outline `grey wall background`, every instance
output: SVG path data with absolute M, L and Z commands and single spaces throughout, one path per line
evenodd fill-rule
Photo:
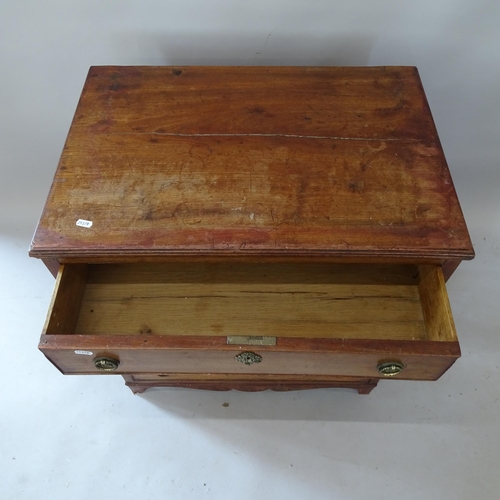
M 0 344 L 3 393 L 0 404 L 0 483 L 8 498 L 87 498 L 112 488 L 125 498 L 277 498 L 383 498 L 397 494 L 402 498 L 495 498 L 500 490 L 497 468 L 500 457 L 500 354 L 498 301 L 500 276 L 500 164 L 500 3 L 493 0 L 336 0 L 210 1 L 130 0 L 3 0 L 0 5 Z M 88 67 L 101 64 L 338 65 L 415 65 L 419 68 L 477 253 L 475 262 L 463 264 L 448 285 L 464 357 L 436 384 L 405 383 L 383 384 L 369 396 L 361 398 L 347 391 L 314 391 L 286 394 L 216 394 L 178 390 L 153 391 L 134 398 L 116 378 L 62 377 L 35 349 L 54 282 L 40 263 L 27 258 L 27 249 L 50 184 Z

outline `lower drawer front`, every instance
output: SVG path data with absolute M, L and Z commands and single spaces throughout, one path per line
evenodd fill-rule
M 66 374 L 111 374 L 172 373 L 306 375 L 382 378 L 388 375 L 403 379 L 432 380 L 439 378 L 460 355 L 441 268 L 431 266 L 369 266 L 309 265 L 301 267 L 288 265 L 232 266 L 188 265 L 184 266 L 152 265 L 61 265 L 50 310 L 39 347 L 50 361 Z M 275 345 L 228 345 L 228 336 L 253 336 L 272 336 Z

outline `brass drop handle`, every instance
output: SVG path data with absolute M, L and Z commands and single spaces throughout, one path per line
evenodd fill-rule
M 380 374 L 386 377 L 392 377 L 396 376 L 404 370 L 405 366 L 402 362 L 398 361 L 389 361 L 385 362 L 378 363 L 377 369 Z
M 95 368 L 101 371 L 107 371 L 105 372 L 113 371 L 117 369 L 120 363 L 120 361 L 116 359 L 108 357 L 98 357 L 94 359 L 94 364 Z

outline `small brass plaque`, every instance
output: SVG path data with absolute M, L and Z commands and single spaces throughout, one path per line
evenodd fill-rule
M 227 336 L 227 345 L 259 345 L 276 346 L 276 337 L 266 336 Z

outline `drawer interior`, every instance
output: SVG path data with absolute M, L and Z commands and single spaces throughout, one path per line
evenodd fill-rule
M 142 336 L 256 336 L 373 339 L 456 341 L 456 336 L 441 269 L 435 266 L 309 263 L 187 263 L 171 262 L 166 263 L 114 264 L 76 264 L 61 266 L 50 310 L 44 330 L 45 334 L 123 335 Z

